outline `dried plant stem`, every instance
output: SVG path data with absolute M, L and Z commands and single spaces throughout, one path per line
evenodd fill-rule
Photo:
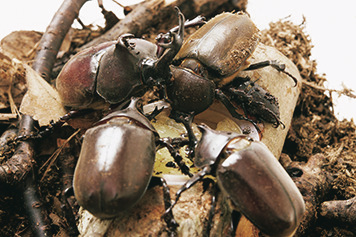
M 303 79 L 303 84 L 313 88 L 316 89 L 324 91 L 335 92 L 339 94 L 340 95 L 344 95 L 349 97 L 352 98 L 356 99 L 356 95 L 352 93 L 353 91 L 352 89 L 344 88 L 343 90 L 329 89 L 322 86 L 320 86 L 316 84 Z

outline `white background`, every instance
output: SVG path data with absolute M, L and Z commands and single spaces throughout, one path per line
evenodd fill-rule
M 351 89 L 356 88 L 356 4 L 354 0 L 341 0 L 337 1 L 327 0 L 249 0 L 247 9 L 255 23 L 261 30 L 267 28 L 269 23 L 290 16 L 289 18 L 296 24 L 301 24 L 303 14 L 306 18 L 306 31 L 311 37 L 314 47 L 312 51 L 312 58 L 317 60 L 318 65 L 317 70 L 319 74 L 325 74 L 328 81 L 327 88 L 342 89 L 342 84 Z M 62 3 L 62 0 L 2 0 L 2 4 L 0 10 L 0 39 L 15 30 L 33 30 L 44 31 L 51 20 L 54 14 Z M 336 115 L 340 118 L 356 118 L 356 99 L 350 99 L 343 96 L 339 99 L 336 93 L 333 94 Z M 86 2 L 80 13 L 80 17 L 85 24 L 102 24 L 103 21 L 96 0 Z M 106 9 L 122 15 L 117 5 L 110 0 L 104 0 L 104 5 Z M 121 0 L 121 2 L 131 3 L 139 1 L 125 1 Z

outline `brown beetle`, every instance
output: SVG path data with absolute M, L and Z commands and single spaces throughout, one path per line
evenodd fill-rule
M 261 87 L 257 83 L 238 77 L 239 73 L 244 70 L 254 70 L 262 67 L 271 66 L 288 75 L 297 83 L 297 79 L 293 76 L 285 71 L 285 65 L 279 63 L 273 60 L 269 60 L 250 65 L 248 59 L 253 53 L 259 41 L 259 31 L 247 14 L 240 12 L 236 13 L 223 13 L 215 17 L 209 21 L 187 39 L 173 61 L 173 65 L 171 69 L 173 77 L 172 82 L 167 88 L 167 94 L 173 109 L 172 117 L 176 118 L 179 121 L 189 121 L 187 117 L 196 115 L 205 110 L 217 99 L 223 103 L 234 117 L 247 120 L 255 124 L 255 122 L 248 118 L 246 114 L 254 116 L 258 120 L 262 120 L 273 123 L 276 127 L 282 124 L 280 120 L 279 106 L 276 98 Z M 245 111 L 245 116 L 236 112 L 236 105 L 240 105 Z M 188 131 L 190 126 L 188 122 L 185 122 Z M 190 139 L 195 139 L 192 135 Z
M 117 216 L 121 212 L 130 209 L 140 200 L 145 193 L 152 176 L 156 151 L 166 146 L 183 173 L 191 176 L 189 169 L 184 163 L 180 155 L 166 139 L 161 139 L 155 129 L 150 122 L 150 118 L 155 116 L 161 111 L 156 109 L 151 114 L 146 116 L 138 110 L 139 105 L 142 101 L 133 97 L 130 104 L 126 109 L 113 111 L 98 122 L 91 128 L 86 131 L 81 149 L 80 155 L 75 170 L 73 183 L 74 193 L 79 205 L 90 212 L 97 217 L 102 218 L 109 218 Z M 168 225 L 172 224 L 167 221 Z
M 73 185 L 75 195 L 79 205 L 88 210 L 94 215 L 101 218 L 107 218 L 117 216 L 118 213 L 128 209 L 135 205 L 138 200 L 142 197 L 146 190 L 152 175 L 155 158 L 157 133 L 148 120 L 137 110 L 136 106 L 138 99 L 132 101 L 130 105 L 127 109 L 114 112 L 105 117 L 94 126 L 86 131 L 78 162 L 75 171 Z
M 74 109 L 92 108 L 96 109 L 102 106 L 106 103 L 115 104 L 119 104 L 130 100 L 131 96 L 142 96 L 148 87 L 159 86 L 169 81 L 171 76 L 169 66 L 172 60 L 182 45 L 184 32 L 184 17 L 177 7 L 179 22 L 179 27 L 171 29 L 166 35 L 170 42 L 159 42 L 155 44 L 139 38 L 135 38 L 130 34 L 121 35 L 117 41 L 107 42 L 91 48 L 82 51 L 69 60 L 57 77 L 56 84 L 58 91 L 64 105 Z M 203 20 L 198 17 L 198 20 L 191 25 L 197 25 L 202 24 Z M 158 48 L 162 48 L 167 49 L 164 54 L 158 53 Z
M 262 142 L 254 141 L 250 138 L 244 135 L 230 132 L 221 132 L 215 131 L 204 125 L 197 126 L 202 133 L 202 137 L 196 148 L 196 156 L 194 160 L 194 165 L 202 170 L 185 183 L 177 193 L 175 202 L 167 211 L 171 211 L 174 206 L 183 192 L 201 180 L 207 175 L 211 175 L 215 176 L 219 187 L 230 201 L 233 208 L 240 212 L 244 215 L 263 232 L 272 236 L 291 236 L 297 228 L 305 210 L 305 206 L 303 198 L 298 189 L 288 174 L 269 150 Z

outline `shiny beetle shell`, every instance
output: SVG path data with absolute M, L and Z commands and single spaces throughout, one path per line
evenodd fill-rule
M 74 177 L 74 192 L 79 205 L 86 209 L 94 215 L 100 218 L 111 218 L 128 209 L 135 205 L 145 193 L 152 175 L 155 158 L 156 147 L 155 142 L 157 133 L 147 119 L 135 109 L 131 105 L 127 110 L 115 112 L 102 119 L 98 125 L 86 131 L 77 166 L 76 167 Z
M 100 59 L 101 58 L 97 56 L 99 52 L 104 52 L 109 47 L 116 43 L 114 41 L 101 44 L 97 46 L 86 49 L 78 53 L 68 61 L 62 69 L 56 80 L 56 87 L 61 98 L 63 105 L 70 107 L 77 108 L 86 107 L 92 103 L 94 98 L 96 87 L 96 76 Z
M 142 82 L 142 77 L 139 64 L 143 59 L 158 59 L 155 57 L 157 49 L 156 45 L 145 40 L 133 38 L 133 35 L 121 35 L 118 42 L 107 42 L 80 52 L 68 61 L 57 78 L 56 85 L 63 104 L 66 106 L 77 109 L 96 107 L 96 102 L 103 103 L 117 104 L 129 99 L 133 95 L 139 96 L 143 93 L 144 86 Z
M 208 22 L 186 40 L 181 49 L 175 58 L 175 61 L 181 61 L 184 59 L 189 58 L 196 59 L 208 68 L 216 72 L 221 76 L 229 76 L 243 69 L 247 66 L 246 61 L 254 51 L 257 46 L 259 39 L 259 31 L 258 29 L 247 15 L 241 12 L 235 14 L 231 13 L 223 13 L 215 17 Z
M 213 161 L 219 162 L 216 172 L 217 181 L 221 190 L 226 194 L 234 207 L 244 215 L 263 232 L 269 235 L 276 236 L 289 236 L 294 233 L 303 215 L 305 208 L 303 199 L 298 189 L 288 174 L 269 150 L 263 143 L 257 141 L 253 141 L 242 135 L 231 133 L 214 131 L 205 126 L 199 126 L 204 138 L 197 147 L 197 161 L 201 161 L 199 165 L 212 165 Z M 217 140 L 217 146 L 209 150 L 205 149 Z M 214 150 L 213 154 L 210 150 Z
M 167 92 L 168 98 L 170 98 L 172 103 L 172 107 L 176 110 L 183 112 L 189 112 L 193 111 L 197 114 L 204 111 L 213 103 L 215 96 L 215 86 L 214 82 L 210 80 L 195 74 L 190 71 L 183 68 L 179 68 L 171 65 L 171 72 L 174 78 L 175 78 L 171 84 L 167 86 Z
M 143 90 L 145 87 L 142 80 L 141 69 L 138 64 L 145 59 L 158 60 L 155 56 L 157 49 L 156 45 L 145 40 L 134 38 L 128 38 L 124 35 L 119 39 L 119 43 L 114 47 L 112 47 L 102 56 L 97 76 L 97 93 L 111 104 L 121 103 L 122 102 L 129 99 L 131 95 L 141 96 L 144 92 Z

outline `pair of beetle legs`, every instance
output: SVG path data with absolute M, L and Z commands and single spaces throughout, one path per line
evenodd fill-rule
M 216 208 L 218 199 L 218 195 L 220 191 L 215 181 L 209 178 L 204 177 L 212 172 L 210 167 L 206 167 L 196 174 L 190 179 L 177 191 L 174 202 L 166 201 L 166 198 L 169 198 L 170 196 L 168 187 L 163 187 L 164 196 L 165 200 L 165 206 L 166 210 L 162 217 L 166 222 L 169 229 L 173 222 L 169 222 L 173 220 L 176 223 L 174 219 L 172 209 L 177 203 L 182 193 L 190 188 L 200 181 L 207 181 L 205 186 L 208 186 L 211 182 L 213 186 L 212 188 L 213 190 L 211 200 L 211 206 L 209 211 L 208 218 L 204 225 L 203 236 L 210 236 L 210 232 L 213 227 L 213 219 L 215 215 Z M 240 213 L 234 210 L 233 210 L 231 214 L 231 221 L 230 230 L 231 236 L 235 236 L 236 229 L 239 221 L 241 217 Z M 204 191 L 205 190 L 209 187 L 204 187 Z
M 209 237 L 210 236 L 210 232 L 213 227 L 213 219 L 216 213 L 216 208 L 218 200 L 218 195 L 220 191 L 217 184 L 212 180 L 209 178 L 206 179 L 209 180 L 213 183 L 213 192 L 211 200 L 211 205 L 208 216 L 208 220 L 205 223 L 203 236 Z M 230 233 L 231 237 L 234 237 L 236 234 L 237 226 L 241 218 L 241 213 L 234 210 L 232 210 L 231 217 L 229 232 L 226 233 Z M 204 182 L 205 178 L 203 181 Z

